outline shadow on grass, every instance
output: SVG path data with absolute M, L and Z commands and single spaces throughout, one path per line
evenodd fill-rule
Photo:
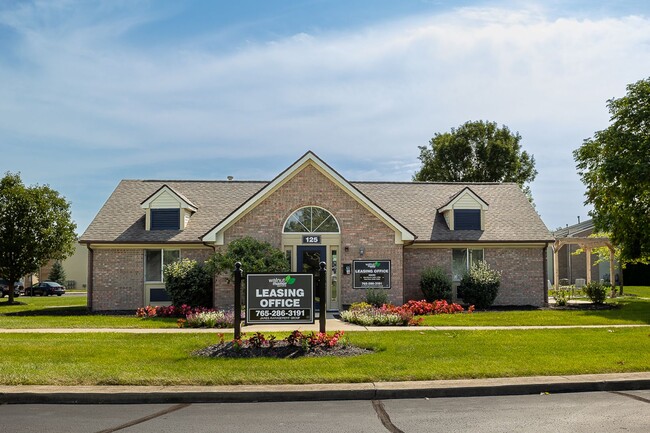
M 595 316 L 615 320 L 635 321 L 650 324 L 650 301 L 636 300 L 622 299 L 614 304 L 604 304 L 612 307 L 608 308 L 596 308 L 579 310 L 586 316 Z
M 52 307 L 40 309 L 5 313 L 4 316 L 24 317 L 35 316 L 87 316 L 93 314 L 84 306 L 70 306 L 66 307 Z

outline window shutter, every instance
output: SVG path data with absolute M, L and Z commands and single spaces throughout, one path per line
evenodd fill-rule
M 481 230 L 481 209 L 455 209 L 454 212 L 454 230 Z
M 180 230 L 180 209 L 151 209 L 151 215 L 150 230 Z

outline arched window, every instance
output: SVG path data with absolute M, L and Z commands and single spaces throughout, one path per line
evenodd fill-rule
M 322 208 L 312 206 L 308 206 L 300 209 L 293 213 L 287 220 L 284 226 L 283 233 L 339 233 L 339 226 L 336 220 L 332 214 L 326 210 Z

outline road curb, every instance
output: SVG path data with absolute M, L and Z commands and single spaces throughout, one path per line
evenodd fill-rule
M 510 378 L 453 380 L 413 382 L 389 382 L 346 384 L 271 385 L 210 386 L 74 386 L 68 387 L 46 386 L 0 386 L 0 404 L 97 404 L 216 403 L 281 402 L 300 401 L 357 400 L 494 396 L 603 391 L 629 391 L 650 389 L 650 373 L 615 374 L 574 376 L 546 376 Z

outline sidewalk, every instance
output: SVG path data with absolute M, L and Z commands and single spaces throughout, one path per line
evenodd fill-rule
M 464 397 L 477 396 L 518 395 L 598 391 L 625 391 L 650 389 L 650 372 L 633 373 L 566 376 L 547 376 L 407 382 L 391 382 L 289 385 L 192 386 L 4 386 L 0 386 L 0 404 L 78 404 L 209 403 L 346 400 L 363 400 L 413 398 Z

